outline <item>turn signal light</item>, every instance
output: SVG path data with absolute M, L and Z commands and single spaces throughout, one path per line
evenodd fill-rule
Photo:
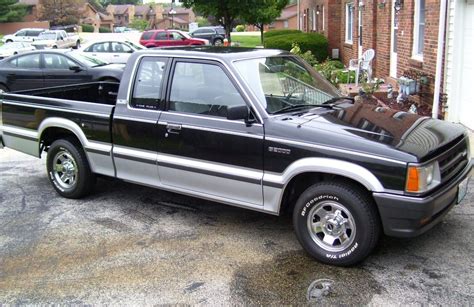
M 406 186 L 406 191 L 409 192 L 418 192 L 419 190 L 419 178 L 420 178 L 419 174 L 419 170 L 418 168 L 413 166 L 409 166 L 408 169 L 407 181 Z

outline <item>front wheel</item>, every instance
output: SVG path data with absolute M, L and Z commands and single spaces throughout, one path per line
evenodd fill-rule
M 380 221 L 373 202 L 359 187 L 345 182 L 334 181 L 317 183 L 302 193 L 296 203 L 293 214 L 293 221 L 296 234 L 301 244 L 309 254 L 323 263 L 345 266 L 356 264 L 366 258 L 376 245 L 380 234 Z
M 74 48 L 75 49 L 79 49 L 80 47 L 80 41 L 78 40 L 75 45 Z
M 84 152 L 79 144 L 75 141 L 63 139 L 53 142 L 48 151 L 47 158 L 47 170 L 49 179 L 56 191 L 63 197 L 77 199 L 85 196 L 91 192 L 95 183 L 95 177 L 91 170 Z
M 214 42 L 214 44 L 212 45 L 217 46 L 222 46 L 223 44 L 223 40 L 221 39 L 215 39 Z

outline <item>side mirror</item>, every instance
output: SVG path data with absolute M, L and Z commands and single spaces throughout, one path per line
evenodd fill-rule
M 75 72 L 79 72 L 83 70 L 80 66 L 70 66 L 69 69 L 75 71 Z
M 247 122 L 249 118 L 249 112 L 250 114 L 249 108 L 245 105 L 241 105 L 239 106 L 232 106 L 227 108 L 227 119 L 232 120 L 239 120 L 243 119 Z

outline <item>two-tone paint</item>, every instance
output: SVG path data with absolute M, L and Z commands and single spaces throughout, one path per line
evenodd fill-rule
M 79 140 L 85 151 L 93 172 L 140 184 L 273 214 L 280 214 L 286 189 L 297 176 L 304 174 L 326 174 L 343 177 L 358 183 L 373 195 L 379 208 L 387 198 L 403 201 L 429 200 L 430 195 L 408 195 L 404 191 L 408 163 L 422 163 L 459 149 L 468 148 L 468 137 L 461 126 L 414 115 L 399 114 L 368 105 L 347 103 L 331 109 L 319 108 L 307 112 L 286 114 L 274 116 L 267 113 L 233 65 L 236 60 L 273 56 L 292 56 L 281 51 L 219 48 L 207 48 L 169 49 L 137 52 L 131 56 L 118 89 L 99 83 L 85 85 L 16 93 L 5 93 L 0 96 L 0 143 L 31 155 L 40 156 L 49 129 L 62 129 L 69 132 Z M 207 63 L 220 66 L 246 102 L 255 120 L 251 123 L 245 121 L 168 111 L 167 107 L 174 66 L 181 61 Z M 151 56 L 167 63 L 162 82 L 159 108 L 153 110 L 134 108 L 131 104 L 132 87 L 140 61 Z M 473 165 L 467 156 L 460 162 L 464 163 L 454 176 L 439 186 L 435 192 L 439 193 L 467 177 Z M 444 204 L 440 210 L 452 205 L 453 200 L 449 198 L 449 204 Z M 398 234 L 390 226 L 385 233 Z

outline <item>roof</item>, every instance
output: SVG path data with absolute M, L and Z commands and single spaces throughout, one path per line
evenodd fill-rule
M 130 5 L 126 4 L 124 5 L 113 5 L 113 14 L 125 14 L 128 10 L 129 7 L 133 7 L 133 5 Z
M 176 13 L 174 14 L 188 14 L 192 12 L 192 9 L 185 8 L 181 7 L 174 7 L 173 9 Z M 164 8 L 163 14 L 164 14 L 168 15 L 171 10 L 171 8 L 166 8 L 165 10 Z
M 197 47 L 172 47 L 152 49 L 138 51 L 135 53 L 139 55 L 148 54 L 159 54 L 171 56 L 180 56 L 199 57 L 211 59 L 216 59 L 226 61 L 240 60 L 244 59 L 259 58 L 282 55 L 292 55 L 289 52 L 280 50 L 270 49 L 256 49 L 252 48 L 230 47 L 199 46 Z
M 135 15 L 147 15 L 151 9 L 152 8 L 148 5 L 136 5 L 135 8 Z

